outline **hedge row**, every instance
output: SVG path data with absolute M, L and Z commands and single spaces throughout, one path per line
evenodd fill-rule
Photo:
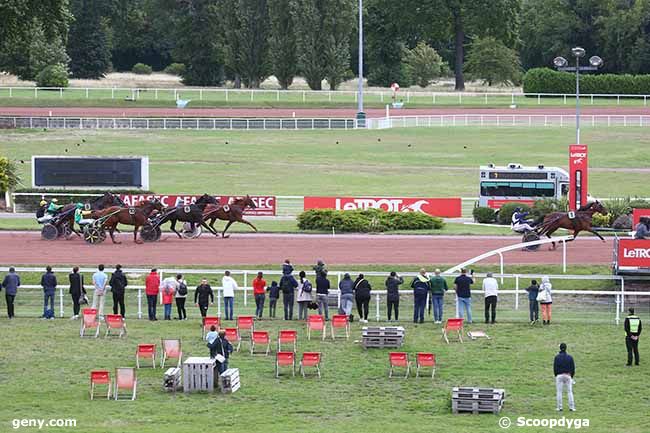
M 298 227 L 302 230 L 314 230 L 329 231 L 333 230 L 341 232 L 380 232 L 396 230 L 412 230 L 441 229 L 444 225 L 443 219 L 416 212 L 387 212 L 379 209 L 359 210 L 349 210 L 345 211 L 325 209 L 312 209 L 301 213 L 298 217 Z
M 580 94 L 593 94 L 650 95 L 650 74 L 645 75 L 615 74 L 580 74 Z M 546 68 L 534 68 L 527 71 L 523 79 L 523 93 L 547 93 L 574 94 L 576 89 L 575 74 L 567 72 L 561 72 Z

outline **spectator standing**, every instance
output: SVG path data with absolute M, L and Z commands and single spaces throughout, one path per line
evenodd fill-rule
M 324 310 L 325 321 L 329 320 L 329 307 L 328 302 L 329 292 L 330 286 L 331 288 L 330 282 L 327 277 L 328 272 L 325 268 L 319 273 L 317 273 L 316 282 L 316 291 L 317 297 L 318 311 L 319 315 L 323 315 Z M 323 262 L 319 260 L 320 264 Z
M 538 284 L 537 285 L 537 280 L 533 279 L 530 286 L 525 289 L 528 294 L 529 305 L 529 309 L 530 325 L 533 325 L 538 322 L 539 314 L 539 307 L 537 299 L 539 292 L 540 288 Z
M 220 330 L 217 337 L 212 342 L 207 345 L 210 350 L 210 357 L 216 360 L 216 364 L 219 374 L 221 374 L 228 369 L 228 360 L 230 355 L 233 351 L 233 348 L 231 344 L 226 338 L 225 334 L 225 330 Z
M 175 296 L 175 300 L 177 308 L 178 316 L 178 320 L 187 320 L 187 316 L 185 307 L 186 299 L 188 294 L 188 290 L 187 283 L 183 278 L 183 274 L 177 274 L 176 277 L 177 284 L 177 288 Z
M 552 309 L 552 285 L 548 276 L 543 276 L 542 279 L 542 285 L 541 283 L 537 299 L 540 302 L 542 311 L 543 325 L 550 325 Z
M 412 280 L 411 286 L 414 291 L 414 310 L 413 319 L 414 323 L 424 323 L 424 312 L 426 308 L 427 300 L 427 296 L 430 290 L 430 278 L 427 274 L 425 269 L 421 268 L 418 275 Z
M 44 307 L 43 318 L 53 320 L 54 318 L 54 301 L 55 293 L 57 285 L 57 281 L 56 277 L 52 271 L 51 266 L 46 266 L 46 273 L 42 275 L 41 281 L 41 285 L 43 289 L 44 293 Z M 49 303 L 50 307 L 48 310 L 48 304 Z
M 371 287 L 370 283 L 366 280 L 363 274 L 359 274 L 354 284 L 355 300 L 357 305 L 357 309 L 360 317 L 360 322 L 364 323 L 368 323 L 369 304 L 371 296 Z
M 639 364 L 639 358 L 638 345 L 639 339 L 642 329 L 642 324 L 640 318 L 635 313 L 634 308 L 629 308 L 629 313 L 624 322 L 624 327 L 626 335 L 627 362 L 626 366 L 632 366 L 633 357 L 637 367 Z
M 313 300 L 312 296 L 313 286 L 310 281 L 306 278 L 306 274 L 304 271 L 300 271 L 299 276 L 299 281 L 297 289 L 298 291 L 298 296 L 297 300 L 298 304 L 298 320 L 307 320 L 308 316 L 308 310 L 309 305 Z
M 498 300 L 498 281 L 494 278 L 492 273 L 487 273 L 487 277 L 483 280 L 482 287 L 484 292 L 485 310 L 485 324 L 490 322 L 494 324 L 496 320 L 496 308 Z
M 161 290 L 164 309 L 164 320 L 171 320 L 172 305 L 174 302 L 176 292 L 178 288 L 178 282 L 176 278 L 171 276 L 164 279 L 161 284 L 160 288 Z
M 14 302 L 18 287 L 20 287 L 20 283 L 21 284 L 19 275 L 15 272 L 15 268 L 10 266 L 9 272 L 4 278 L 1 287 L 5 289 L 5 295 L 7 307 L 7 313 L 9 319 L 13 319 L 15 315 L 14 314 Z
M 226 320 L 233 320 L 234 308 L 234 301 L 235 291 L 238 287 L 237 283 L 230 275 L 230 271 L 225 271 L 224 277 L 222 279 L 222 287 L 224 299 L 224 303 L 225 317 Z
M 156 268 L 153 268 L 150 273 L 145 280 L 145 293 L 147 298 L 148 312 L 148 319 L 151 321 L 156 321 L 156 311 L 157 301 L 160 285 L 160 277 L 158 273 Z
M 345 273 L 343 279 L 339 282 L 340 300 L 339 314 L 343 314 L 348 316 L 351 323 L 353 319 L 352 311 L 354 299 L 354 283 L 350 277 L 349 273 Z
M 86 292 L 83 285 L 83 275 L 79 273 L 79 267 L 75 266 L 72 270 L 72 273 L 69 274 L 69 281 L 70 285 L 69 290 L 73 303 L 73 314 L 71 320 L 79 319 L 80 307 L 80 301 Z
M 277 301 L 279 297 L 280 292 L 280 288 L 276 281 L 272 281 L 270 286 L 266 288 L 269 293 L 269 318 L 276 318 L 276 311 Z
M 317 263 L 312 269 L 314 270 L 316 278 L 322 275 L 322 276 L 326 276 L 327 273 L 327 269 L 325 263 L 320 258 L 318 261 L 317 259 Z
M 115 270 L 112 275 L 109 284 L 110 285 L 113 298 L 113 314 L 118 314 L 118 305 L 119 307 L 120 315 L 125 319 L 125 289 L 128 283 L 125 275 L 123 274 L 121 265 L 117 263 Z
M 203 278 L 200 285 L 198 285 L 195 292 L 194 299 L 195 305 L 199 307 L 202 318 L 206 317 L 209 305 L 213 305 L 214 301 L 214 297 L 212 288 L 208 283 L 207 279 Z
M 440 276 L 440 269 L 435 269 L 434 274 L 430 279 L 431 291 L 431 295 L 433 307 L 434 323 L 441 324 L 443 319 L 443 313 L 444 295 L 448 290 L 448 286 L 446 280 Z
M 634 239 L 646 239 L 650 238 L 650 217 L 640 217 L 639 222 L 635 228 Z
M 97 271 L 93 274 L 92 279 L 94 288 L 93 297 L 92 308 L 97 310 L 99 319 L 103 321 L 106 288 L 108 280 L 108 276 L 104 271 L 104 265 L 100 264 Z
M 566 353 L 567 345 L 564 343 L 560 343 L 560 352 L 554 357 L 554 372 L 556 383 L 556 407 L 557 411 L 563 411 L 563 390 L 566 388 L 568 396 L 569 407 L 570 411 L 575 411 L 575 405 L 572 387 L 574 383 L 575 365 L 573 357 Z
M 293 320 L 293 312 L 294 294 L 295 290 L 298 286 L 298 282 L 296 280 L 291 274 L 293 271 L 293 267 L 289 264 L 287 260 L 283 266 L 283 275 L 280 281 L 280 286 L 283 296 L 284 318 L 286 320 Z
M 399 292 L 399 287 L 404 281 L 401 276 L 397 275 L 395 271 L 391 271 L 389 276 L 385 282 L 385 286 L 387 290 L 387 313 L 388 321 L 391 322 L 392 314 L 393 309 L 394 311 L 395 322 L 399 320 L 399 303 L 400 299 Z
M 256 315 L 258 319 L 262 319 L 265 299 L 266 287 L 266 282 L 263 277 L 263 272 L 258 272 L 257 277 L 253 281 L 253 291 L 256 307 Z
M 463 309 L 466 309 L 467 319 L 467 323 L 472 323 L 471 289 L 471 286 L 474 282 L 473 275 L 473 271 L 471 271 L 471 276 L 467 276 L 467 273 L 466 269 L 461 269 L 461 275 L 454 280 L 455 289 L 457 298 L 457 310 L 460 318 L 464 318 Z

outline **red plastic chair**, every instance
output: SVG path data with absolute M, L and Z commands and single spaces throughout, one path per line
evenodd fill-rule
M 462 336 L 463 330 L 463 326 L 464 318 L 451 318 L 447 319 L 445 325 L 442 330 L 442 337 L 449 345 L 449 339 L 450 333 L 456 332 L 458 336 L 459 341 L 463 344 Z
M 137 381 L 136 372 L 134 368 L 116 368 L 116 376 L 114 394 L 114 399 L 117 400 L 119 399 L 119 390 L 126 390 L 131 392 L 130 400 L 135 400 L 136 396 L 137 385 Z
M 286 352 L 276 352 L 276 378 L 278 378 L 280 374 L 279 373 L 280 367 L 291 366 L 292 370 L 292 376 L 296 377 L 295 376 L 295 352 L 290 352 L 284 351 Z
M 107 385 L 107 399 L 110 399 L 111 393 L 111 389 L 112 385 L 109 371 L 105 370 L 94 370 L 90 372 L 90 399 L 93 400 L 95 387 L 97 385 Z
M 111 330 L 119 331 L 118 337 L 120 338 L 124 336 L 127 332 L 125 323 L 124 319 L 121 315 L 117 314 L 109 314 L 105 316 L 105 320 L 107 329 L 106 328 L 105 338 L 111 335 L 116 336 L 111 334 Z
M 152 368 L 156 368 L 155 355 L 155 344 L 138 344 L 136 351 L 136 365 L 139 370 L 140 366 L 140 358 L 148 358 L 152 359 Z
M 432 374 L 431 378 L 433 379 L 435 374 L 436 368 L 436 359 L 434 353 L 417 353 L 416 358 L 416 377 L 419 377 L 420 368 L 423 367 L 428 368 L 432 368 Z
M 87 329 L 95 329 L 95 333 L 94 337 L 97 338 L 100 332 L 100 323 L 97 317 L 97 309 L 87 308 L 82 311 L 82 319 L 80 333 L 80 337 L 86 337 L 85 333 Z
M 278 351 L 282 351 L 282 344 L 289 344 L 293 346 L 293 351 L 296 352 L 297 348 L 297 331 L 293 330 L 280 330 L 278 334 Z
M 245 334 L 249 337 L 254 330 L 254 316 L 237 316 L 237 327 L 241 338 Z M 248 331 L 247 333 L 243 333 L 242 331 Z
M 305 367 L 314 367 L 320 380 L 321 376 L 320 368 L 321 358 L 321 352 L 304 352 L 301 359 L 300 364 L 300 371 L 304 379 L 305 376 Z
M 324 317 L 320 315 L 310 315 L 307 322 L 308 328 L 308 339 L 311 340 L 311 331 L 322 331 L 322 340 L 325 340 L 326 336 L 326 330 Z
M 220 318 L 218 317 L 204 317 L 202 321 L 202 339 L 205 339 L 205 335 L 209 332 L 211 327 L 214 326 L 218 329 L 220 328 Z
M 331 325 L 331 336 L 334 341 L 337 337 L 335 333 L 335 328 L 344 329 L 345 334 L 344 335 L 346 339 L 349 339 L 350 333 L 350 327 L 348 317 L 347 315 L 334 315 L 330 323 Z
M 406 370 L 405 378 L 408 378 L 410 371 L 410 362 L 408 359 L 408 354 L 405 352 L 390 352 L 389 355 L 390 370 L 389 371 L 389 377 L 392 377 L 394 369 L 394 367 L 405 368 Z
M 162 339 L 162 347 L 161 368 L 164 368 L 166 361 L 170 358 L 178 358 L 177 367 L 180 367 L 182 360 L 181 340 L 177 339 Z
M 226 339 L 234 346 L 236 342 L 236 350 L 239 351 L 240 349 L 241 341 L 238 330 L 237 328 L 226 328 L 225 327 Z
M 251 346 L 250 351 L 251 355 L 264 353 L 265 356 L 268 356 L 270 349 L 270 339 L 268 331 L 253 331 L 251 339 Z M 257 352 L 255 350 L 256 346 L 263 346 L 266 345 L 266 349 L 262 352 L 263 351 Z

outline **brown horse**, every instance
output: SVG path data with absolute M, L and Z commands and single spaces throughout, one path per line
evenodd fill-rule
M 117 244 L 122 243 L 115 240 L 114 233 L 118 224 L 132 225 L 134 228 L 133 236 L 136 243 L 142 243 L 142 241 L 137 239 L 137 234 L 139 230 L 147 221 L 154 210 L 160 211 L 164 208 L 162 204 L 158 199 L 141 202 L 138 206 L 125 208 L 117 206 L 110 207 L 103 210 L 97 211 L 92 213 L 92 218 L 97 219 L 110 215 L 103 224 L 103 227 L 108 230 L 113 243 Z
M 216 231 L 214 224 L 217 219 L 228 221 L 222 233 L 222 238 L 228 238 L 225 234 L 229 227 L 235 222 L 247 224 L 257 232 L 257 228 L 250 222 L 243 218 L 243 211 L 247 206 L 253 209 L 257 208 L 255 204 L 248 194 L 247 196 L 235 199 L 231 204 L 223 205 L 218 205 L 208 204 L 203 211 L 203 221 L 210 221 L 209 226 L 215 233 Z
M 587 231 L 596 235 L 604 242 L 604 238 L 592 228 L 592 218 L 594 213 L 606 214 L 608 210 L 598 201 L 594 201 L 578 209 L 575 213 L 574 218 L 570 218 L 568 212 L 556 212 L 546 215 L 541 225 L 536 230 L 540 236 L 546 235 L 549 239 L 553 233 L 560 228 L 569 230 L 573 230 L 573 236 L 576 237 L 580 231 Z M 555 242 L 552 242 L 552 249 L 556 248 Z

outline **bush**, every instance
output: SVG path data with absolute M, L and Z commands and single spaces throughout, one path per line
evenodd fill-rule
M 302 230 L 317 230 L 328 231 L 333 230 L 343 232 L 379 232 L 395 230 L 415 230 L 440 229 L 444 226 L 443 219 L 416 212 L 387 212 L 379 209 L 357 210 L 342 211 L 327 209 L 310 209 L 298 215 L 298 227 Z
M 605 215 L 603 215 L 599 213 L 595 213 L 592 217 L 592 226 L 595 227 L 610 227 L 611 221 L 612 221 L 611 216 L 609 213 Z
M 632 217 L 631 215 L 622 215 L 612 221 L 611 226 L 612 228 L 618 230 L 631 230 L 633 222 Z
M 67 68 L 62 64 L 55 64 L 46 67 L 38 74 L 36 78 L 36 82 L 38 87 L 68 87 L 69 84 Z
M 633 209 L 650 209 L 650 201 L 649 201 L 642 199 L 634 199 L 630 201 L 630 208 Z
M 496 221 L 496 213 L 494 209 L 487 207 L 474 207 L 472 214 L 475 222 L 487 224 L 488 223 L 492 223 Z
M 498 213 L 497 220 L 499 224 L 507 225 L 511 224 L 512 215 L 513 215 L 515 208 L 519 207 L 526 212 L 530 212 L 530 207 L 526 204 L 515 202 L 510 202 L 503 205 L 500 209 Z
M 647 94 L 650 90 L 650 75 L 606 74 L 589 75 L 585 74 L 580 77 L 580 87 L 581 93 L 588 94 Z M 571 73 L 555 71 L 548 68 L 534 68 L 527 71 L 523 79 L 523 89 L 524 93 L 548 93 L 573 94 L 575 91 L 575 75 Z
M 151 66 L 141 63 L 137 63 L 133 66 L 132 71 L 133 73 L 141 75 L 149 75 L 153 73 Z
M 169 65 L 164 69 L 164 73 L 172 75 L 181 76 L 186 73 L 186 68 L 185 64 L 181 63 L 173 63 Z
M 547 215 L 554 212 L 566 212 L 568 209 L 568 199 L 563 198 L 561 199 L 546 199 L 538 200 L 533 204 L 532 213 L 533 217 L 537 220 L 541 220 Z
M 621 198 L 613 199 L 603 203 L 608 212 L 610 216 L 610 220 L 613 221 L 617 220 L 620 216 L 629 214 L 632 209 L 630 205 L 631 202 L 629 197 L 627 198 Z

